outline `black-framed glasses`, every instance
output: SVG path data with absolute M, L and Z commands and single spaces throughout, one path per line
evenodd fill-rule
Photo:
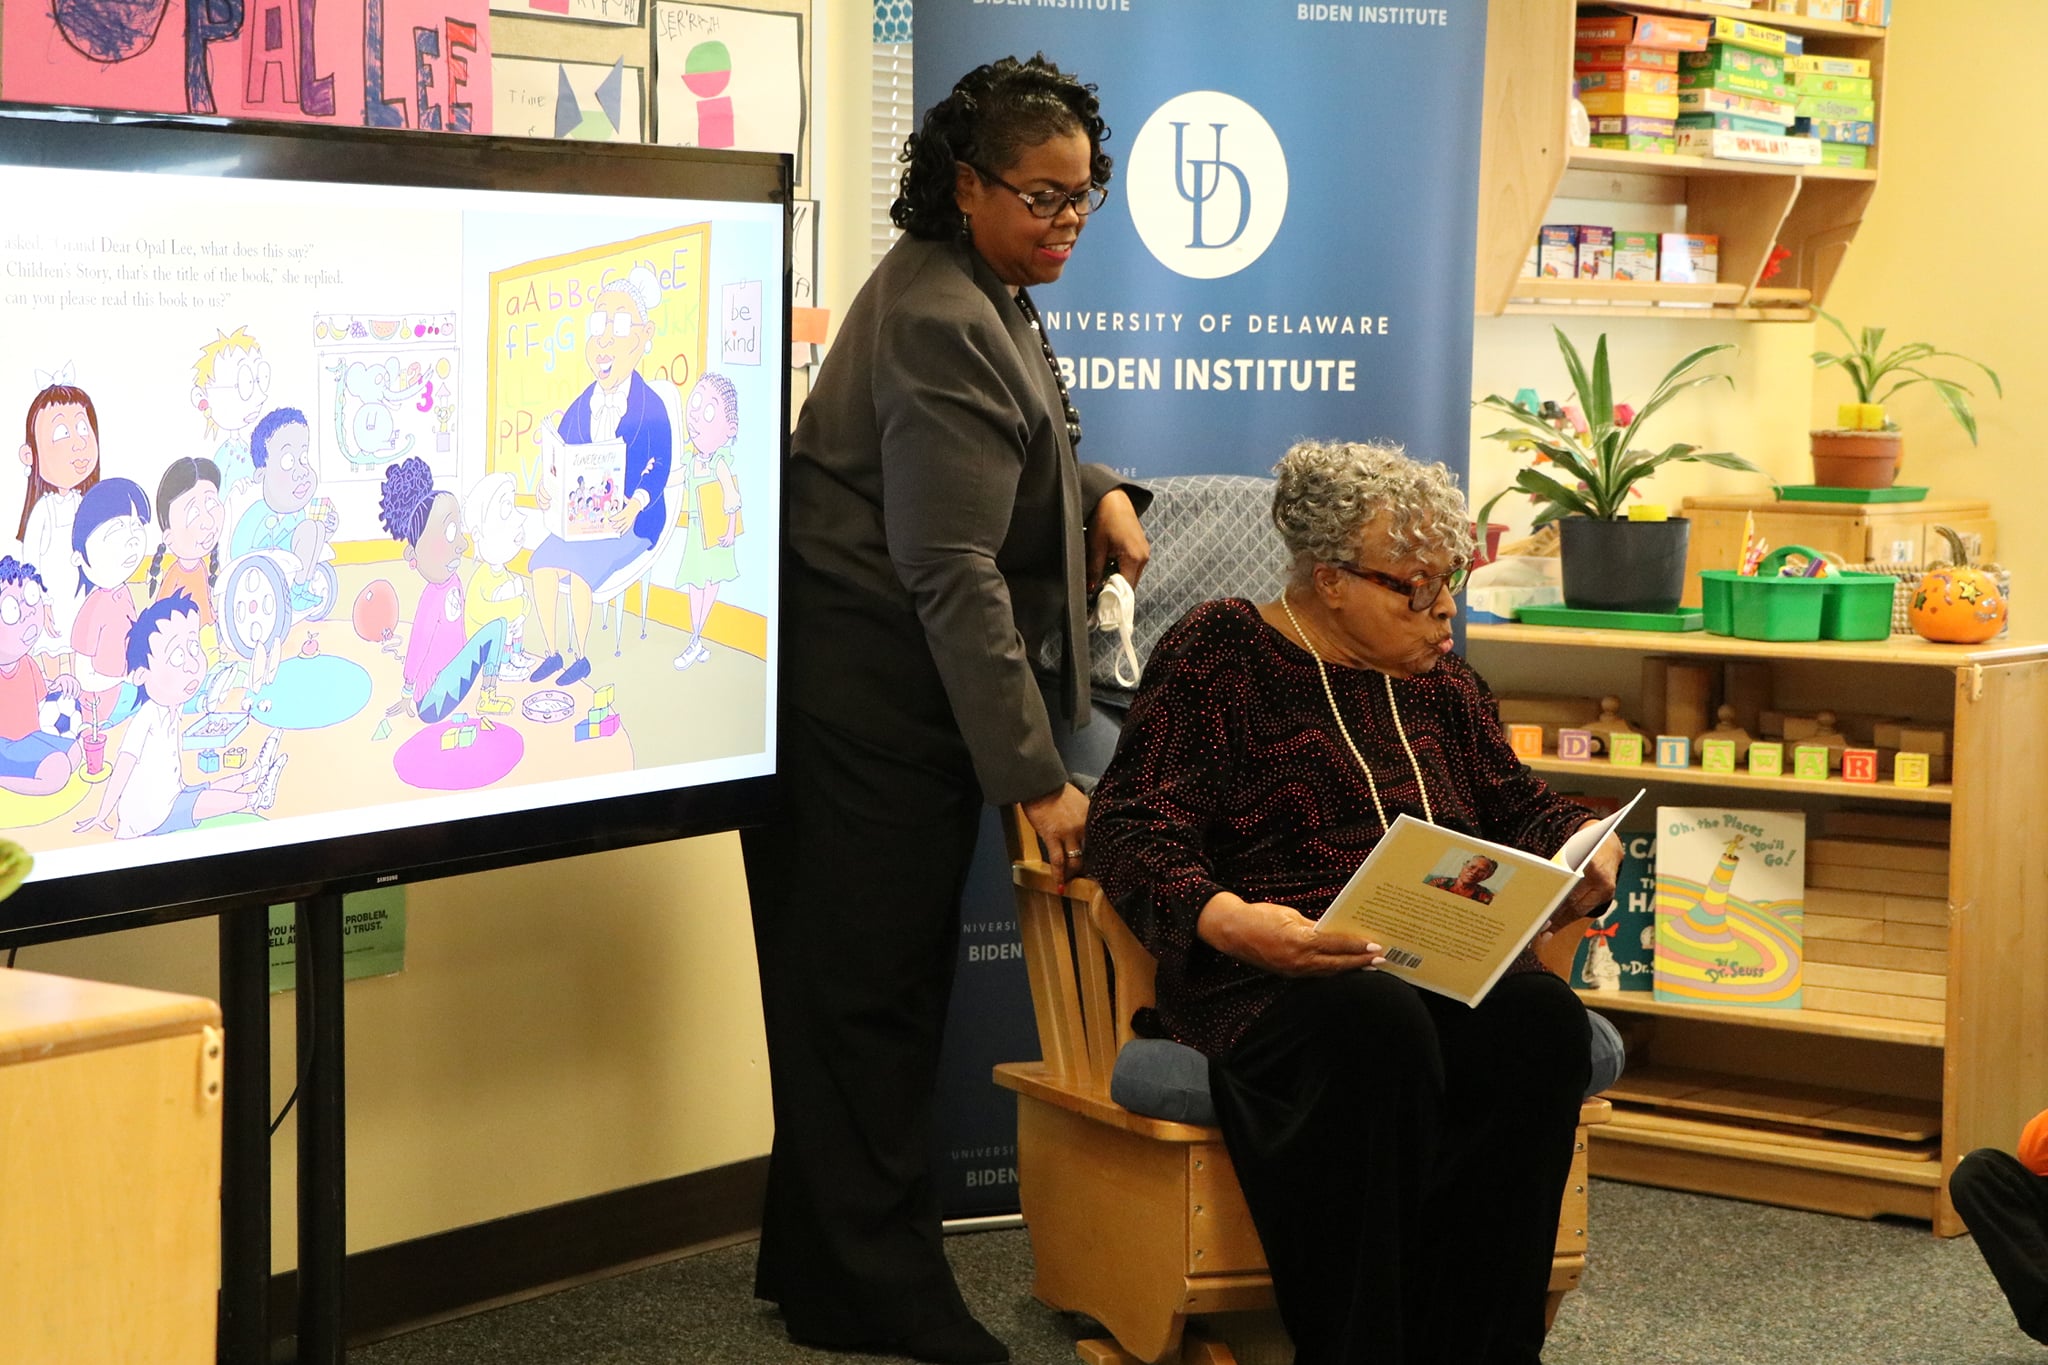
M 1072 192 L 1056 189 L 1028 192 L 1021 190 L 999 176 L 975 166 L 976 173 L 984 179 L 1015 194 L 1022 200 L 1033 218 L 1054 219 L 1065 209 L 1071 207 L 1077 215 L 1085 217 L 1100 208 L 1106 200 L 1108 191 L 1105 186 L 1092 184 L 1083 190 Z
M 1454 594 L 1462 588 L 1469 574 L 1469 566 L 1461 564 L 1441 574 L 1403 578 L 1375 570 L 1360 568 L 1345 563 L 1332 561 L 1330 566 L 1351 575 L 1406 596 L 1409 610 L 1421 613 L 1433 607 L 1441 593 L 1447 590 Z

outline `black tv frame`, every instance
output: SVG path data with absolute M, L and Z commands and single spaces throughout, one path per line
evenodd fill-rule
M 781 204 L 783 225 L 782 336 L 790 335 L 792 160 L 788 155 L 591 142 L 403 131 L 0 103 L 0 165 L 323 182 Z M 25 884 L 0 905 L 0 947 L 51 941 L 265 905 L 611 850 L 757 825 L 772 816 L 779 801 L 777 780 L 762 776 L 361 834 Z M 788 368 L 777 365 L 781 402 L 777 431 L 785 459 L 791 412 Z

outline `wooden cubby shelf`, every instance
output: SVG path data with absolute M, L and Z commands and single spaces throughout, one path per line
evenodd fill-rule
M 1880 131 L 1867 168 L 1780 165 L 1569 146 L 1568 128 L 1577 7 L 1573 4 L 1492 0 L 1488 12 L 1486 100 L 1482 128 L 1474 307 L 1479 315 L 1532 314 L 1754 321 L 1808 321 L 1824 299 L 1875 190 L 1883 139 L 1885 29 L 1687 0 L 1645 0 L 1625 8 L 1691 16 L 1736 15 L 1805 35 L 1808 53 L 1867 59 L 1876 85 Z M 1580 214 L 1552 217 L 1558 200 L 1601 202 L 1613 211 L 1589 220 L 1617 227 L 1652 226 L 1683 211 L 1683 230 L 1719 236 L 1719 285 L 1705 307 L 1671 307 L 1672 299 L 1643 298 L 1618 281 L 1590 294 L 1559 295 L 1555 284 L 1522 277 L 1523 263 L 1543 224 L 1581 221 Z M 1764 274 L 1780 246 L 1789 253 L 1766 284 Z
M 1770 662 L 1772 704 L 1803 715 L 1822 707 L 1844 713 L 1900 716 L 1949 732 L 1949 781 L 1927 789 L 1638 767 L 1542 758 L 1530 764 L 1552 782 L 1634 783 L 1667 790 L 1666 804 L 1802 809 L 1812 818 L 1946 818 L 1945 890 L 1853 891 L 1809 871 L 1809 907 L 1827 889 L 1833 917 L 1867 914 L 1893 922 L 1896 903 L 1918 907 L 1896 918 L 1933 927 L 1945 966 L 1902 967 L 1900 980 L 1808 988 L 1832 1008 L 1772 1009 L 1655 1002 L 1650 992 L 1580 991 L 1581 1000 L 1613 1018 L 1630 1042 L 1630 1065 L 1612 1123 L 1594 1131 L 1590 1168 L 1597 1175 L 1854 1216 L 1901 1215 L 1927 1219 L 1942 1236 L 1964 1230 L 1946 1194 L 1946 1175 L 1966 1152 L 1983 1146 L 2009 1148 L 2048 1092 L 2048 1054 L 2028 1041 L 2048 1034 L 2048 996 L 2037 983 L 2048 954 L 2048 876 L 2043 876 L 2038 832 L 2048 805 L 2048 640 L 2006 639 L 1979 646 L 1935 646 L 1910 637 L 1860 643 L 1755 641 L 1709 635 L 1477 624 L 1468 627 L 1469 657 L 1496 692 L 1623 698 L 1623 716 L 1640 696 L 1646 656 Z M 1649 1102 L 1639 1093 L 1669 1067 L 1714 1074 L 1713 1088 L 1758 1101 L 1750 1112 L 1731 1102 L 1717 1112 Z M 1816 1121 L 1846 1108 L 1902 1121 L 1913 1135 L 1893 1140 Z M 1852 1098 L 1825 1110 L 1815 1105 L 1845 1090 Z M 1823 959 L 1839 977 L 1849 958 Z M 1837 1012 L 1859 1001 L 1876 1013 Z M 1839 909 L 1844 895 L 1865 899 Z

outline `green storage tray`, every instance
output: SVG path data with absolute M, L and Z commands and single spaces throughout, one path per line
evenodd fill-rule
M 1925 499 L 1929 491 L 1928 487 L 1900 486 L 1872 489 L 1831 487 L 1814 485 L 1780 486 L 1778 493 L 1779 499 L 1785 501 L 1853 503 L 1861 504 L 1917 502 Z
M 1697 608 L 1681 608 L 1669 613 L 1577 609 L 1554 604 L 1524 606 L 1517 609 L 1516 618 L 1524 624 L 1602 629 L 1615 629 L 1673 633 L 1697 631 L 1703 629 L 1703 612 Z
M 1772 641 L 1814 641 L 1821 638 L 1821 624 L 1827 579 L 1747 576 L 1728 570 L 1702 570 L 1701 575 L 1704 628 L 1709 633 L 1746 639 Z

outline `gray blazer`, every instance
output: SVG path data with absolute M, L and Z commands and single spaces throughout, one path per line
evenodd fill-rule
M 1062 708 L 1077 725 L 1087 718 L 1084 519 L 1103 494 L 1123 483 L 1109 468 L 1077 465 L 1054 382 L 1038 339 L 1002 282 L 968 245 L 904 238 L 894 247 L 855 298 L 798 421 L 789 465 L 784 685 L 792 704 L 896 748 L 914 741 L 906 727 L 939 723 L 963 740 L 985 800 L 1001 804 L 1044 795 L 1067 779 L 1033 667 L 1057 660 Z M 1131 489 L 1141 511 L 1150 495 Z

